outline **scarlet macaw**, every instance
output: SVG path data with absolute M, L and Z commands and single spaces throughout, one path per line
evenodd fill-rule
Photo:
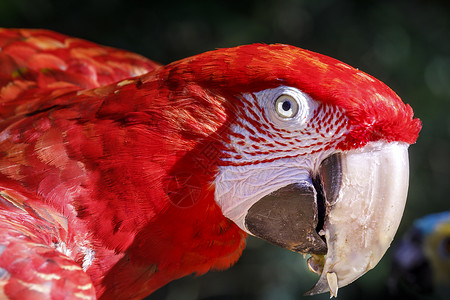
M 352 282 L 377 264 L 393 239 L 402 215 L 408 186 L 408 146 L 416 141 L 421 125 L 410 108 L 388 87 L 376 79 L 335 59 L 291 46 L 255 44 L 207 52 L 163 66 L 137 55 L 44 30 L 1 29 L 0 34 L 0 150 L 0 275 L 1 294 L 13 299 L 34 299 L 38 297 L 80 299 L 140 299 L 173 280 L 193 273 L 202 274 L 211 269 L 226 269 L 236 262 L 244 249 L 246 236 L 251 234 L 293 251 L 310 254 L 309 267 L 322 276 L 309 294 L 329 291 L 336 296 L 338 288 Z

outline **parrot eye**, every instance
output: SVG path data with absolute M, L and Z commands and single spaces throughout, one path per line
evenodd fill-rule
M 267 120 L 271 122 L 277 128 L 294 132 L 297 132 L 300 127 L 305 125 L 313 116 L 315 111 L 319 104 L 309 96 L 309 95 L 294 87 L 284 86 L 280 86 L 276 88 L 263 90 L 255 93 L 253 95 L 245 94 L 243 95 L 251 102 L 258 101 L 257 106 L 265 108 L 262 112 L 268 117 Z
M 292 97 L 288 95 L 284 94 L 283 94 L 276 99 L 275 106 L 276 111 L 278 115 L 282 118 L 292 118 L 296 116 L 298 112 L 299 108 L 299 106 L 296 100 Z

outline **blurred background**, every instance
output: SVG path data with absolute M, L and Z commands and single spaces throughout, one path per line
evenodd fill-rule
M 450 2 L 443 0 L 358 1 L 354 0 L 289 0 L 281 1 L 261 0 L 195 1 L 73 0 L 0 0 L 0 27 L 21 27 L 46 28 L 103 44 L 133 51 L 159 62 L 166 63 L 213 49 L 257 42 L 272 43 L 287 43 L 334 57 L 362 70 L 385 82 L 413 107 L 415 114 L 423 121 L 423 128 L 416 144 L 410 147 L 411 178 L 408 203 L 396 240 L 407 231 L 416 219 L 430 213 L 449 210 L 450 172 Z M 174 282 L 153 294 L 147 299 L 265 299 L 328 299 L 330 295 L 302 296 L 317 281 L 317 276 L 308 271 L 303 257 L 250 237 L 247 248 L 239 262 L 227 271 L 209 273 L 201 277 L 188 277 Z M 403 297 L 410 299 L 448 299 L 449 287 L 438 287 L 430 294 L 420 294 L 410 287 L 400 283 L 394 294 L 388 287 L 393 250 L 389 250 L 377 267 L 349 286 L 339 290 L 339 299 L 385 299 Z M 447 239 L 445 251 L 448 260 L 450 247 Z

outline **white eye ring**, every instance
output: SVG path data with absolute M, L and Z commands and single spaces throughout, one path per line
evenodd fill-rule
M 292 118 L 296 116 L 299 110 L 299 105 L 296 99 L 295 99 L 291 96 L 286 94 L 282 94 L 276 99 L 275 104 L 275 109 L 278 115 L 282 118 Z

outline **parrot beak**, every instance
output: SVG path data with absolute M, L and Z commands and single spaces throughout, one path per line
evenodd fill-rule
M 306 295 L 312 295 L 329 291 L 331 295 L 336 297 L 338 288 L 349 284 L 370 270 L 378 263 L 390 245 L 398 228 L 403 212 L 406 201 L 409 177 L 408 144 L 404 143 L 382 143 L 378 142 L 367 146 L 359 150 L 353 150 L 339 156 L 335 161 L 340 161 L 341 177 L 339 191 L 335 200 L 330 202 L 326 199 L 326 215 L 323 230 L 328 249 L 325 260 L 321 256 L 312 255 L 308 262 L 310 269 L 320 274 L 320 278 L 315 285 Z M 327 191 L 326 180 L 324 185 L 325 197 Z M 325 167 L 324 172 L 329 168 Z
M 337 296 L 338 288 L 351 283 L 376 265 L 389 247 L 400 223 L 406 200 L 409 179 L 408 144 L 393 142 L 373 142 L 360 149 L 348 151 L 331 155 L 322 162 L 319 169 L 311 180 L 286 186 L 262 198 L 249 209 L 244 224 L 251 233 L 272 243 L 296 252 L 311 254 L 308 263 L 310 270 L 320 275 L 318 282 L 306 295 L 312 295 L 329 291 L 332 296 Z

